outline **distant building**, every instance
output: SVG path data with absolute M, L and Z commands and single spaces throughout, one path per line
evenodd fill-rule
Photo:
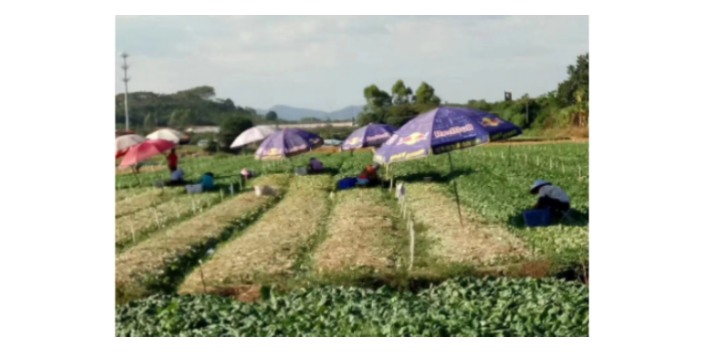
M 123 135 L 133 134 L 137 133 L 133 130 L 115 130 L 116 134 L 115 138 L 119 137 Z
M 342 144 L 343 142 L 343 141 L 335 139 L 325 139 L 324 141 L 324 145 L 334 146 L 338 146 Z
M 194 126 L 186 129 L 185 132 L 194 134 L 207 133 L 219 133 L 220 129 L 218 126 Z

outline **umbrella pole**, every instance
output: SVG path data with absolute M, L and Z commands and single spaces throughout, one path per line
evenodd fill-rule
M 459 220 L 460 222 L 461 227 L 463 227 L 463 222 L 461 213 L 461 209 L 460 205 L 458 192 L 457 187 L 456 180 L 453 179 L 451 182 L 453 183 L 454 190 L 457 207 Z M 450 166 L 450 173 L 454 172 L 453 171 L 453 168 L 451 156 L 451 153 L 447 153 Z
M 136 168 L 133 168 L 133 173 L 132 173 L 133 175 L 136 179 L 139 186 L 141 186 L 141 181 L 139 177 L 137 175 Z

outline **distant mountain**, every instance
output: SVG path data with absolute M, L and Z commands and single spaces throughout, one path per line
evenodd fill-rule
M 357 116 L 363 110 L 363 106 L 349 106 L 342 109 L 330 112 L 327 112 L 319 110 L 300 108 L 282 105 L 276 105 L 268 109 L 256 109 L 258 114 L 263 115 L 270 111 L 275 111 L 279 119 L 290 120 L 299 120 L 306 117 L 312 117 L 324 120 L 329 117 L 333 120 L 346 120 Z

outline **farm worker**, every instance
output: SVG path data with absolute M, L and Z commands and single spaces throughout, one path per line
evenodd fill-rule
M 370 184 L 370 185 L 378 183 L 380 181 L 378 177 L 377 171 L 379 167 L 378 163 L 373 165 L 368 165 L 361 173 L 358 178 L 358 184 L 365 185 Z
M 240 174 L 241 176 L 241 181 L 243 185 L 246 181 L 247 180 L 253 177 L 254 177 L 254 172 L 245 168 L 246 169 L 242 169 Z
M 358 186 L 364 186 L 368 185 L 370 181 L 367 172 L 366 174 L 366 169 L 357 177 L 356 182 Z
M 554 186 L 549 182 L 542 180 L 538 180 L 533 185 L 531 189 L 531 194 L 538 194 L 538 200 L 532 209 L 549 209 L 551 212 L 551 216 L 560 215 L 562 214 L 570 209 L 570 199 L 567 195 L 561 188 Z
M 241 176 L 244 180 L 249 179 L 253 177 L 253 173 L 252 171 L 245 168 L 241 170 Z
M 323 166 L 322 162 L 321 162 L 315 158 L 310 158 L 310 163 L 308 167 L 308 173 L 314 174 L 323 172 Z
M 172 148 L 170 153 L 167 157 L 168 161 L 169 170 L 174 171 L 177 169 L 178 161 L 178 157 L 175 152 L 175 148 Z
M 133 166 L 132 167 L 133 171 L 136 175 L 137 174 L 140 172 L 140 169 L 143 165 L 144 164 L 140 162 Z
M 210 190 L 214 189 L 214 176 L 212 173 L 208 172 L 203 175 L 201 179 L 201 183 L 203 186 L 203 190 Z
M 184 171 L 180 169 L 177 169 L 172 171 L 170 180 L 168 181 L 167 185 L 170 186 L 174 186 L 185 185 L 186 183 L 184 176 L 185 176 Z

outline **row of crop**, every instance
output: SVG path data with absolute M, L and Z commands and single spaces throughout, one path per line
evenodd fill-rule
M 118 202 L 134 196 L 137 196 L 146 191 L 146 189 L 140 188 L 123 188 L 125 189 L 120 189 L 115 191 L 115 201 Z
M 264 290 L 264 300 L 250 304 L 238 302 L 227 297 L 213 296 L 155 296 L 118 307 L 116 311 L 116 336 L 589 336 L 589 289 L 581 284 L 550 279 L 484 279 L 462 278 L 447 281 L 440 285 L 425 290 L 416 295 L 392 290 L 386 287 L 375 290 L 358 288 L 320 287 L 298 290 L 285 294 Z
M 227 200 L 195 216 L 189 220 L 153 233 L 148 239 L 129 248 L 116 256 L 116 296 L 118 303 L 157 292 L 173 292 L 181 279 L 203 256 L 206 251 L 213 248 L 218 243 L 223 241 L 240 232 L 280 199 L 275 197 L 257 197 L 254 192 L 248 191 Z M 272 185 L 285 186 L 287 179 L 279 177 L 267 177 L 257 181 Z
M 143 209 L 156 206 L 161 203 L 165 202 L 172 199 L 176 196 L 186 192 L 182 189 L 168 188 L 161 188 L 159 189 L 152 189 L 141 192 L 116 202 L 115 207 L 115 217 L 117 218 L 134 213 Z
M 323 274 L 359 270 L 369 270 L 374 273 L 389 272 L 406 266 L 407 236 L 396 224 L 396 215 L 388 204 L 386 191 L 379 188 L 371 189 L 354 189 L 337 192 L 334 196 L 335 201 L 327 228 L 328 236 L 317 249 L 313 255 L 315 268 L 318 273 Z
M 187 219 L 203 211 L 220 202 L 229 196 L 222 192 L 211 192 L 202 194 L 188 195 L 183 195 L 177 196 L 170 200 L 116 219 L 115 240 L 116 249 L 120 252 L 125 246 L 132 245 L 139 241 L 152 232 L 159 229 L 167 227 L 173 223 L 178 221 Z
M 316 238 L 320 231 L 329 208 L 329 194 L 331 179 L 328 175 L 294 177 L 283 201 L 269 211 L 254 225 L 233 241 L 224 244 L 217 249 L 211 259 L 204 263 L 200 269 L 187 277 L 179 289 L 179 293 L 221 292 L 233 289 L 239 285 L 265 281 L 271 278 L 290 277 L 301 259 L 308 251 L 308 244 Z

